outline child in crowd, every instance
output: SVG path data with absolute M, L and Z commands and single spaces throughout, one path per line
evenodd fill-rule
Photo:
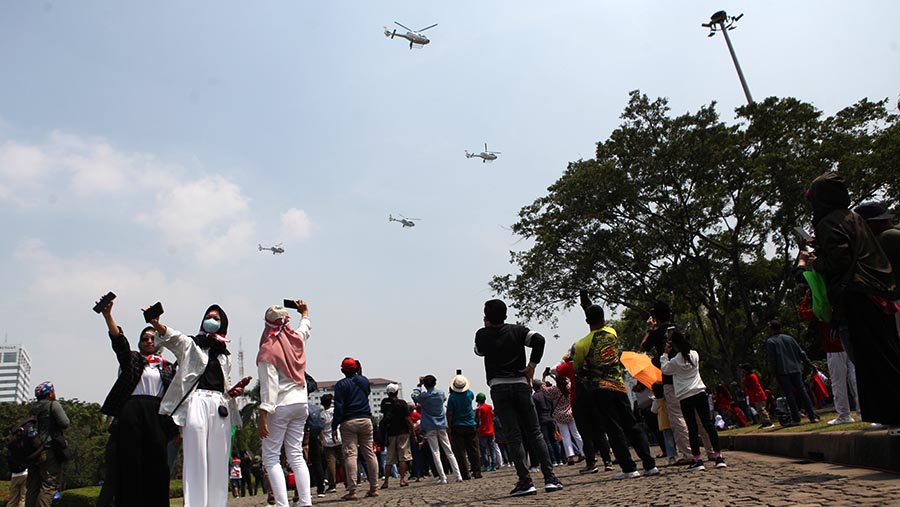
M 666 455 L 669 465 L 674 465 L 676 461 L 676 447 L 674 438 L 674 434 L 669 421 L 663 386 L 662 382 L 657 382 L 652 385 L 652 389 L 654 398 L 650 410 L 657 415 L 659 429 L 663 436 Z

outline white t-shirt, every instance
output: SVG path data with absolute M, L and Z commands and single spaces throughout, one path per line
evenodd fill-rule
M 145 368 L 139 381 L 131 395 L 144 395 L 149 396 L 162 397 L 164 392 L 164 387 L 161 376 L 160 365 L 148 364 Z

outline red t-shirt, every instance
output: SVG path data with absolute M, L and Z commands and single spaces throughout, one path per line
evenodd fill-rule
M 475 410 L 476 414 L 476 418 L 479 422 L 479 436 L 494 436 L 494 430 L 493 419 L 494 415 L 493 410 L 491 405 L 485 403 L 479 406 Z

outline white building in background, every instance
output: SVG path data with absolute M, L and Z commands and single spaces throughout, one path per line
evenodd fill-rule
M 377 419 L 381 418 L 381 410 L 380 406 L 383 399 L 387 398 L 386 388 L 388 384 L 395 383 L 399 385 L 400 389 L 397 396 L 405 400 L 401 383 L 388 379 L 375 377 L 369 379 L 371 390 L 369 397 L 369 401 L 373 416 Z M 318 390 L 309 394 L 309 403 L 321 406 L 321 399 L 324 394 L 334 394 L 334 387 L 338 381 L 318 381 Z
M 18 403 L 27 401 L 32 398 L 30 374 L 31 370 L 31 363 L 29 355 L 23 346 L 19 345 L 1 344 L 0 349 L 0 402 L 11 402 Z

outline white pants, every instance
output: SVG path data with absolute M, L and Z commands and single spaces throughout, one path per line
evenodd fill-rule
M 304 428 L 308 413 L 308 403 L 297 403 L 276 407 L 275 412 L 268 415 L 267 424 L 269 433 L 268 437 L 262 440 L 262 460 L 268 474 L 272 491 L 275 497 L 277 507 L 289 507 L 288 495 L 284 472 L 280 462 L 281 449 L 283 444 L 288 462 L 294 474 L 299 497 L 299 506 L 312 506 L 310 479 L 309 471 L 303 455 L 303 444 Z
M 196 389 L 187 400 L 187 411 L 185 425 L 183 429 L 183 487 L 185 507 L 226 507 L 229 489 L 230 417 L 222 417 L 218 411 L 219 407 L 228 405 L 225 395 L 219 392 Z
M 439 473 L 441 479 L 446 481 L 446 477 L 440 457 L 440 448 L 443 449 L 451 466 L 451 469 L 457 481 L 462 481 L 462 476 L 457 461 L 451 447 L 446 429 L 439 429 L 437 430 L 430 430 L 425 432 L 425 436 L 432 454 L 435 466 Z
M 493 453 L 494 458 L 494 462 L 497 468 L 505 465 L 500 448 L 495 439 L 492 442 L 492 448 L 491 452 Z
M 859 401 L 855 371 L 855 366 L 849 358 L 846 352 L 841 352 L 827 352 L 827 362 L 828 368 L 831 378 L 835 409 L 839 417 L 850 417 L 850 409 L 848 391 L 848 382 L 859 410 Z
M 567 423 L 556 423 L 561 435 L 566 457 L 566 458 L 570 458 L 576 455 L 583 455 L 583 442 L 574 422 Z M 573 439 L 574 441 L 574 449 L 573 446 Z

